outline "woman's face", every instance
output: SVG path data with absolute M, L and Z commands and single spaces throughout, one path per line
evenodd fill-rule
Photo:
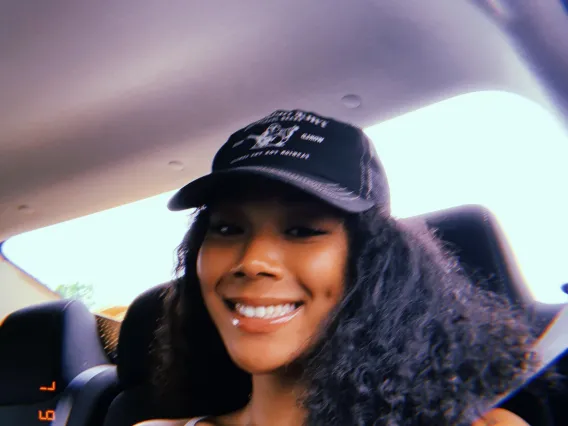
M 291 363 L 304 351 L 330 312 L 342 297 L 347 266 L 348 240 L 342 219 L 335 211 L 325 205 L 294 193 L 283 194 L 275 197 L 256 192 L 257 196 L 234 201 L 226 200 L 211 207 L 210 226 L 198 256 L 197 271 L 204 301 L 231 357 L 238 366 L 253 374 L 270 372 Z

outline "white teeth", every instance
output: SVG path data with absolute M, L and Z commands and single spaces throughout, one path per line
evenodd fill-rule
M 250 317 L 254 317 L 255 315 L 255 308 L 251 306 L 246 306 L 244 310 L 244 312 L 245 316 Z
M 253 306 L 237 303 L 235 306 L 235 310 L 242 315 L 246 317 L 255 318 L 274 318 L 286 315 L 292 312 L 296 309 L 295 304 L 285 304 L 265 306 Z

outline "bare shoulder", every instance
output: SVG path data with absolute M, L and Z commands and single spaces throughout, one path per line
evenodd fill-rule
M 498 408 L 492 410 L 485 415 L 480 419 L 479 419 L 471 426 L 484 426 L 488 425 L 495 426 L 531 426 L 521 418 L 515 414 L 505 409 Z
M 143 422 L 135 424 L 134 426 L 184 426 L 192 419 L 181 419 L 171 420 L 159 419 L 155 419 L 153 420 L 143 421 Z
M 244 408 L 235 412 L 219 416 L 207 416 L 207 418 L 199 417 L 172 420 L 158 419 L 150 420 L 135 424 L 134 426 L 185 426 L 193 420 L 203 419 L 198 422 L 198 426 L 211 426 L 228 425 L 243 424 L 243 417 Z

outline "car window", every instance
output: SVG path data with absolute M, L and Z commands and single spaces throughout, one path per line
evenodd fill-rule
M 465 204 L 481 204 L 492 210 L 503 227 L 535 299 L 545 303 L 559 303 L 568 300 L 559 287 L 568 281 L 568 264 L 565 260 L 568 250 L 568 199 L 563 195 L 568 184 L 568 178 L 563 170 L 568 158 L 568 141 L 564 129 L 553 115 L 538 105 L 517 95 L 501 92 L 479 92 L 459 96 L 365 129 L 373 141 L 385 166 L 391 187 L 393 214 L 398 217 L 406 217 Z M 170 213 L 165 206 L 172 192 L 10 238 L 2 247 L 3 255 L 47 286 L 68 297 L 80 297 L 95 310 L 127 305 L 143 290 L 173 278 L 175 251 L 192 217 L 186 212 Z

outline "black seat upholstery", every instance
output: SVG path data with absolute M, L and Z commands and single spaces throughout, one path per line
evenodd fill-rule
M 138 297 L 129 309 L 122 326 L 118 347 L 118 369 L 119 379 L 123 390 L 112 403 L 105 421 L 104 426 L 129 426 L 135 423 L 154 418 L 179 418 L 190 417 L 195 414 L 190 412 L 190 402 L 174 412 L 168 411 L 156 404 L 150 384 L 151 359 L 148 354 L 161 311 L 162 302 L 161 297 L 165 284 L 147 291 Z M 504 294 L 516 302 L 524 298 L 524 290 L 519 288 L 523 283 L 507 242 L 494 218 L 486 209 L 476 206 L 464 206 L 422 216 L 418 219 L 425 220 L 429 227 L 435 228 L 438 234 L 450 247 L 469 272 L 475 273 L 490 290 Z
M 88 418 L 79 413 L 73 414 L 76 405 L 66 397 L 70 385 L 77 377 L 95 368 L 89 375 L 97 377 L 103 369 L 113 368 L 105 366 L 108 362 L 98 336 L 94 316 L 81 302 L 62 300 L 25 308 L 17 311 L 8 316 L 0 328 L 0 422 L 3 426 L 45 424 L 59 424 L 72 415 L 85 426 Z M 88 403 L 81 411 L 88 414 Z M 63 401 L 67 402 L 65 406 L 60 405 Z
M 421 216 L 458 257 L 466 272 L 479 281 L 479 285 L 484 285 L 487 289 L 506 296 L 514 304 L 524 309 L 531 320 L 537 334 L 541 333 L 560 310 L 564 304 L 547 304 L 535 301 L 521 272 L 511 247 L 495 216 L 486 208 L 476 205 L 465 205 Z
M 487 289 L 506 296 L 515 304 L 524 305 L 531 299 L 530 294 L 525 284 L 507 239 L 493 214 L 484 207 L 475 205 L 466 205 L 420 216 L 425 220 L 429 227 L 434 229 L 439 237 L 457 257 L 468 274 L 481 279 Z
M 111 404 L 104 422 L 104 426 L 130 426 L 138 422 L 154 418 L 171 418 L 186 417 L 183 406 L 177 413 L 168 412 L 158 405 L 151 386 L 152 361 L 150 355 L 155 330 L 162 313 L 162 293 L 166 285 L 159 285 L 143 293 L 132 303 L 127 312 L 121 328 L 118 345 L 117 368 L 121 391 Z

